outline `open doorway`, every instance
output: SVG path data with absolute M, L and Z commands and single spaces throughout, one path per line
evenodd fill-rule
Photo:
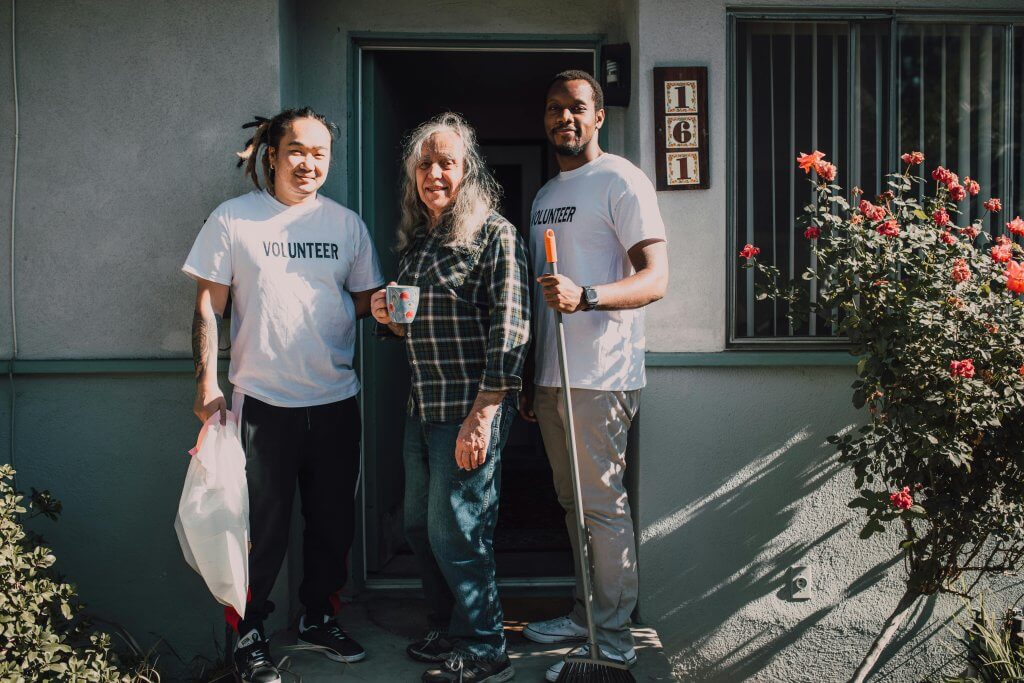
M 595 72 L 595 45 L 506 47 L 459 45 L 366 44 L 358 46 L 360 141 L 359 185 L 362 215 L 375 242 L 386 278 L 397 273 L 397 256 L 392 250 L 398 217 L 401 141 L 414 126 L 443 111 L 459 112 L 475 127 L 485 159 L 504 191 L 502 212 L 527 238 L 529 208 L 538 189 L 559 170 L 542 132 L 543 90 L 554 74 L 569 68 Z M 367 585 L 394 586 L 419 582 L 416 563 L 402 535 L 402 494 L 404 485 L 401 446 L 409 376 L 402 344 L 378 342 L 365 335 L 362 358 L 364 397 L 364 542 Z M 557 502 L 538 428 L 517 417 L 503 455 L 501 502 L 495 542 L 498 579 L 502 585 L 571 586 L 572 563 L 562 509 Z

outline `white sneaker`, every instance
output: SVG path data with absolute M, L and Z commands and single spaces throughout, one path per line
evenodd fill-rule
M 588 633 L 586 628 L 575 623 L 569 615 L 544 621 L 532 622 L 526 625 L 523 630 L 523 636 L 534 642 L 545 644 L 550 644 L 568 642 L 577 642 L 586 640 Z
M 631 648 L 623 655 L 609 651 L 602 647 L 600 651 L 603 658 L 619 663 L 624 663 L 630 668 L 636 663 L 637 659 L 635 648 Z M 556 683 L 559 676 L 565 663 L 564 659 L 558 661 L 547 669 L 545 675 L 545 679 L 550 683 Z M 583 657 L 589 656 L 589 644 L 586 644 L 568 653 L 568 654 Z

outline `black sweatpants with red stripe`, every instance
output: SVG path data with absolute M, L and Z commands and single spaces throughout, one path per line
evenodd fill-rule
M 355 515 L 354 500 L 359 474 L 359 447 L 361 428 L 358 406 L 355 398 L 324 405 L 296 408 L 277 407 L 246 396 L 241 411 L 241 438 L 246 457 L 250 515 L 249 598 L 244 619 L 239 620 L 233 609 L 226 610 L 228 620 L 241 635 L 261 626 L 274 607 L 268 599 L 288 548 L 290 522 L 296 483 L 299 491 L 304 522 L 303 545 L 303 576 L 298 595 L 310 618 L 315 619 L 336 613 L 337 593 L 348 579 L 347 557 L 353 540 Z

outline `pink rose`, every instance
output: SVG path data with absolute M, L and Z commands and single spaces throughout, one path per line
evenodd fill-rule
M 876 231 L 881 235 L 892 238 L 894 237 L 898 237 L 900 233 L 899 226 L 895 219 L 890 218 L 876 227 Z
M 742 250 L 739 253 L 740 256 L 748 260 L 749 260 L 755 257 L 759 254 L 761 250 L 755 246 L 751 244 L 746 244 Z
M 922 152 L 917 151 L 901 154 L 901 159 L 906 163 L 912 166 L 922 164 L 925 158 Z
M 942 227 L 949 223 L 950 217 L 948 213 L 944 209 L 939 209 L 933 213 L 933 218 L 936 224 L 940 227 Z
M 809 226 L 804 232 L 804 237 L 810 240 L 812 239 L 816 239 L 820 237 L 820 229 L 816 226 Z
M 814 169 L 819 176 L 826 181 L 831 182 L 835 179 L 837 172 L 837 167 L 833 164 L 828 162 L 820 161 L 814 165 Z
M 976 196 L 980 191 L 980 185 L 969 177 L 965 177 L 963 185 L 967 192 L 972 196 Z
M 979 231 L 977 227 L 971 225 L 959 229 L 960 233 L 972 241 L 976 239 L 979 235 Z
M 965 259 L 957 259 L 954 263 L 951 273 L 952 279 L 958 284 L 966 281 L 971 278 L 971 271 Z
M 1018 216 L 1005 225 L 1010 233 L 1016 235 L 1024 235 L 1024 221 Z
M 862 199 L 859 204 L 859 209 L 864 216 L 870 220 L 875 221 L 881 220 L 885 218 L 886 212 L 884 207 L 877 206 L 866 200 Z
M 1001 202 L 999 198 L 990 198 L 989 200 L 983 203 L 983 208 L 991 212 L 997 212 L 1001 211 Z
M 991 249 L 990 252 L 992 259 L 998 263 L 1006 263 L 1012 260 L 1012 244 L 1004 243 L 1006 244 L 998 244 Z
M 949 185 L 949 189 L 950 195 L 953 200 L 958 202 L 963 200 L 966 196 L 966 191 L 963 186 L 957 183 L 952 183 L 954 184 Z
M 951 234 L 949 230 L 945 230 L 940 234 L 939 239 L 944 243 L 948 245 L 952 245 L 956 243 L 956 238 Z
M 809 154 L 802 153 L 797 159 L 798 166 L 808 174 L 825 156 L 824 152 L 815 151 Z
M 975 370 L 973 362 L 973 359 L 966 359 L 962 360 L 955 360 L 951 361 L 949 371 L 951 376 L 969 379 L 975 377 Z
M 1024 293 L 1024 265 L 1013 261 L 1010 261 L 1004 274 L 1006 281 L 1007 289 L 1017 294 Z
M 931 175 L 933 179 L 946 185 L 950 172 L 942 166 L 937 166 L 933 171 Z
M 890 496 L 890 501 L 897 509 L 906 510 L 913 506 L 913 500 L 908 486 L 904 486 L 902 490 L 894 492 Z

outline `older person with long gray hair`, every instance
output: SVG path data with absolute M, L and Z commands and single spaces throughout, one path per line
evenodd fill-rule
M 515 675 L 506 653 L 502 610 L 496 589 L 493 544 L 500 486 L 500 455 L 517 406 L 529 336 L 528 265 L 524 243 L 515 227 L 496 212 L 500 191 L 484 164 L 472 128 L 458 115 L 446 112 L 413 130 L 405 144 L 401 218 L 396 249 L 401 253 L 397 283 L 420 287 L 419 305 L 411 324 L 395 324 L 390 318 L 384 289 L 371 297 L 371 310 L 381 335 L 403 338 L 412 375 L 404 440 L 405 488 L 404 511 L 405 533 L 418 560 L 430 612 L 430 633 L 406 649 L 411 658 L 436 665 L 424 672 L 423 681 L 507 681 Z

